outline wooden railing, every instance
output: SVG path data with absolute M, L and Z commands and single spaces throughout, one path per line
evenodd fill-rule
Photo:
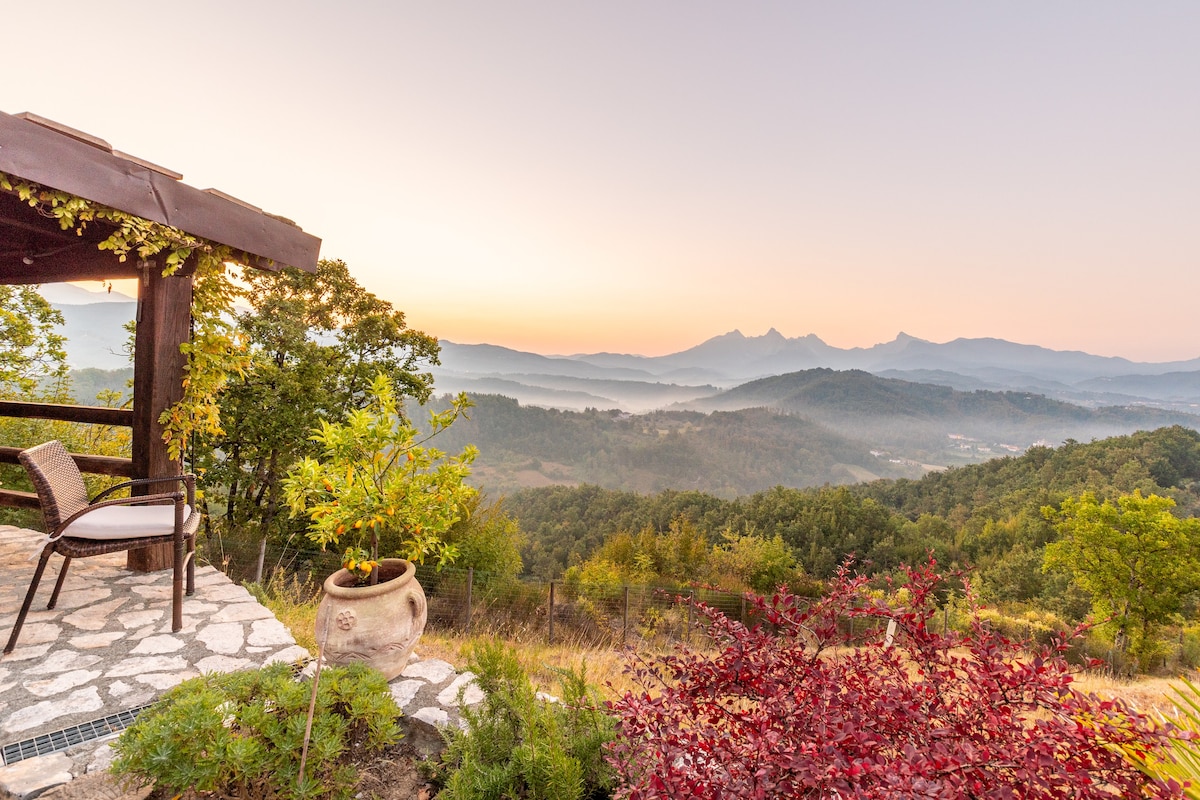
M 130 409 L 4 401 L 0 401 L 0 416 L 38 419 L 133 427 L 133 413 Z M 128 458 L 71 453 L 72 457 L 82 472 L 132 478 L 132 460 Z M 35 493 L 0 488 L 0 506 L 38 509 L 40 506 Z M 18 455 L 21 449 L 17 447 L 0 446 L 0 463 L 19 464 Z

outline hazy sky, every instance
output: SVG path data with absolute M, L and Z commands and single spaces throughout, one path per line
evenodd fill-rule
M 1200 2 L 684 2 L 331 1 L 77 2 L 11 4 L 2 14 L 9 54 L 0 81 L 0 111 L 32 111 L 105 138 L 116 148 L 177 170 L 191 186 L 217 188 L 293 220 L 324 240 L 323 256 L 345 259 L 359 282 L 405 311 L 412 326 L 454 342 L 487 342 L 547 353 L 615 351 L 661 355 L 734 329 L 757 336 L 773 326 L 789 337 L 815 333 L 835 346 L 869 346 L 902 332 L 935 341 L 984 336 L 1151 361 L 1200 357 Z

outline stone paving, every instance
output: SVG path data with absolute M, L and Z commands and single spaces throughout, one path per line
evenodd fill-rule
M 246 590 L 209 565 L 196 568 L 196 594 L 184 600 L 182 631 L 171 633 L 171 571 L 142 574 L 125 570 L 125 553 L 73 560 L 56 609 L 45 610 L 62 559 L 53 556 L 14 651 L 0 660 L 0 748 L 144 706 L 181 681 L 204 673 L 233 671 L 280 661 L 294 662 L 311 656 L 279 621 Z M 458 724 L 458 692 L 465 687 L 464 703 L 483 699 L 469 672 L 460 674 L 447 662 L 414 656 L 406 670 L 391 683 L 393 695 L 408 718 L 432 726 Z M 105 769 L 111 757 L 110 736 L 0 767 L 0 796 L 34 797 L 50 787 L 86 773 Z M 0 525 L 0 637 L 6 642 L 37 562 L 27 559 L 40 551 L 43 534 Z

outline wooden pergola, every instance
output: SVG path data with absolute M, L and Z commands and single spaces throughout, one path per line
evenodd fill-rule
M 186 358 L 179 349 L 190 337 L 192 271 L 187 264 L 170 277 L 162 277 L 162 264 L 130 257 L 123 263 L 114 253 L 96 248 L 114 229 L 103 221 L 90 222 L 81 236 L 7 192 L 0 191 L 0 284 L 34 284 L 86 280 L 139 279 L 132 410 L 0 401 L 0 415 L 131 426 L 132 430 L 132 459 L 120 459 L 74 454 L 82 471 L 136 478 L 176 475 L 180 468 L 168 456 L 158 415 L 180 399 Z M 147 219 L 232 248 L 242 263 L 268 270 L 289 266 L 315 272 L 321 241 L 288 221 L 212 189 L 199 190 L 181 182 L 182 175 L 117 151 L 103 140 L 29 113 L 10 115 L 0 112 L 0 172 Z M 0 489 L 0 505 L 38 507 L 36 495 Z M 159 557 L 146 551 L 133 551 L 128 566 L 137 569 L 158 569 Z M 0 446 L 0 462 L 16 463 L 17 448 Z

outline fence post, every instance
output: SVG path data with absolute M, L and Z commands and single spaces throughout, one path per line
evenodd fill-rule
M 257 560 L 255 573 L 254 582 L 261 585 L 263 578 L 264 566 L 267 542 L 265 536 L 260 539 L 259 543 Z
M 739 620 L 744 626 L 746 622 L 746 598 L 744 594 L 741 596 L 740 611 L 740 616 Z
M 685 642 L 690 644 L 690 633 L 692 625 L 692 617 L 693 601 L 695 593 L 694 590 L 689 590 L 688 597 L 686 622 L 685 635 Z
M 629 585 L 624 586 L 623 610 L 622 643 L 625 643 L 626 639 L 628 625 L 629 611 Z M 1182 633 L 1181 635 L 1181 642 L 1182 640 Z
M 555 590 L 555 581 L 551 580 L 549 586 L 549 603 L 548 626 L 548 643 L 552 645 L 554 634 L 554 612 Z
M 465 618 L 464 631 L 469 632 L 472 616 L 472 602 L 473 580 L 473 567 L 468 567 L 467 574 L 467 579 L 465 603 Z

